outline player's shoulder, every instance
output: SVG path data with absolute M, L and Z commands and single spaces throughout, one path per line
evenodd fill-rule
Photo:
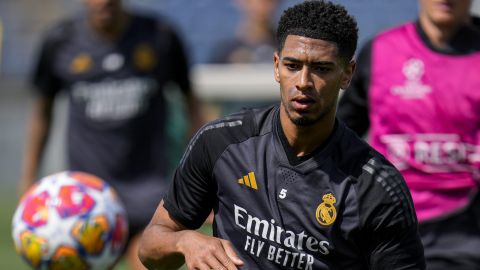
M 368 38 L 367 39 L 364 44 L 360 50 L 360 54 L 363 52 L 371 50 L 373 43 L 379 43 L 377 42 L 382 41 L 385 39 L 389 39 L 393 36 L 394 37 L 403 34 L 407 28 L 412 26 L 410 25 L 414 25 L 414 22 L 407 22 L 402 24 L 389 27 L 381 30 Z
M 415 22 L 411 21 L 412 22 L 407 22 L 402 24 L 387 28 L 381 31 L 377 34 L 375 35 L 374 39 L 375 43 L 383 41 L 394 40 L 406 35 L 410 28 L 415 28 Z
M 407 227 L 416 226 L 417 222 L 417 218 L 415 212 L 412 198 L 408 187 L 403 177 L 395 167 L 382 159 L 372 158 L 362 167 L 362 173 L 356 182 L 357 198 L 360 212 L 364 218 L 362 223 L 367 223 L 368 217 L 376 216 L 372 222 L 375 224 L 388 220 L 387 224 L 397 223 L 403 227 Z
M 344 156 L 339 166 L 354 186 L 359 210 L 363 217 L 367 218 L 372 215 L 389 215 L 393 212 L 399 212 L 393 216 L 399 219 L 403 225 L 408 226 L 416 223 L 416 217 L 414 212 L 413 203 L 409 189 L 401 173 L 382 155 L 351 131 L 347 130 L 350 143 L 343 144 L 342 149 Z M 382 208 L 381 212 L 376 213 L 374 212 Z
M 44 35 L 44 41 L 48 43 L 54 43 L 63 41 L 67 40 L 71 37 L 73 37 L 76 33 L 77 26 L 82 17 L 78 16 L 71 17 L 66 17 L 61 19 L 48 27 Z
M 355 187 L 359 204 L 363 205 L 368 208 L 380 205 L 395 205 L 395 209 L 401 209 L 408 223 L 415 221 L 416 217 L 413 213 L 413 205 L 410 192 L 406 183 L 400 172 L 385 157 L 364 141 L 357 137 L 351 141 L 358 139 L 362 141 L 351 144 L 348 151 L 344 149 L 348 153 L 349 157 L 343 160 L 343 164 L 344 168 Z
M 342 123 L 344 127 L 344 133 L 342 142 L 339 150 L 342 154 L 338 161 L 338 167 L 347 175 L 351 178 L 356 179 L 357 185 L 400 185 L 404 186 L 404 180 L 400 173 L 382 154 L 377 151 L 364 140 L 356 135 L 356 134 Z
M 241 143 L 253 137 L 268 131 L 266 122 L 271 122 L 269 116 L 275 112 L 275 107 L 260 109 L 244 109 L 238 112 L 230 114 L 208 123 L 198 130 L 194 136 L 190 141 L 181 162 L 183 165 L 190 156 L 208 156 L 212 160 L 216 160 L 225 149 L 231 145 Z
M 161 15 L 151 13 L 143 11 L 142 12 L 134 11 L 129 13 L 133 21 L 136 28 L 142 30 L 149 32 L 173 32 L 174 30 L 173 24 L 165 17 Z
M 129 12 L 129 14 L 131 18 L 131 20 L 140 24 L 148 25 L 152 25 L 162 23 L 165 21 L 162 16 L 158 15 L 156 15 L 146 12 L 142 12 L 132 11 L 134 12 Z
M 384 157 L 379 154 L 375 154 L 376 150 L 372 150 L 372 154 L 367 161 L 361 164 L 361 171 L 357 178 L 358 180 L 358 185 L 362 186 L 363 185 L 368 186 L 375 185 L 385 187 L 391 186 L 392 187 L 399 187 L 407 189 L 406 184 L 403 177 L 399 171 L 388 161 Z
M 373 36 L 367 39 L 360 49 L 357 59 L 358 65 L 357 69 L 361 72 L 368 70 L 371 64 L 371 60 L 372 52 L 379 44 L 390 44 L 395 45 L 399 38 L 408 36 L 405 34 L 408 28 L 413 26 L 415 24 L 412 22 L 408 22 L 403 24 L 387 28 L 377 33 Z
M 337 147 L 336 162 L 339 169 L 346 175 L 348 175 L 354 178 L 358 178 L 362 174 L 364 165 L 368 163 L 372 159 L 377 160 L 377 164 L 384 163 L 384 162 L 388 163 L 382 155 L 367 143 L 364 139 L 360 137 L 342 121 L 338 119 L 339 132 L 341 140 Z
M 218 144 L 220 137 L 227 143 L 231 143 L 240 142 L 254 136 L 257 136 L 271 131 L 271 126 L 273 114 L 274 114 L 277 107 L 273 106 L 255 109 L 251 108 L 245 108 L 239 111 L 210 122 L 201 128 L 198 133 L 209 141 L 216 141 Z

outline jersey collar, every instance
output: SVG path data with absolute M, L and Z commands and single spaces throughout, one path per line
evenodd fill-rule
M 433 46 L 433 45 L 428 38 L 418 19 L 415 23 L 416 31 L 422 41 L 427 47 L 433 51 L 444 54 L 455 55 L 463 55 L 472 53 L 480 51 L 480 19 L 475 17 L 474 16 L 472 25 L 466 25 L 460 28 L 458 31 L 448 43 L 448 47 L 444 49 L 440 49 Z
M 274 119 L 274 130 L 287 158 L 290 165 L 292 166 L 296 166 L 314 157 L 325 157 L 326 153 L 337 140 L 341 134 L 338 119 L 335 119 L 335 124 L 331 134 L 325 142 L 310 153 L 304 156 L 298 157 L 295 155 L 293 150 L 289 143 L 283 130 L 281 127 L 279 110 L 277 110 Z

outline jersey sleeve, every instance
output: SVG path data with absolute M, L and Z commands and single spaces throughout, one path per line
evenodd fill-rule
M 370 269 L 387 269 L 391 270 L 400 269 L 425 269 L 423 247 L 418 232 L 418 222 L 414 211 L 412 199 L 407 187 L 401 175 L 394 167 L 386 166 L 377 167 L 373 159 L 364 166 L 364 172 L 359 180 L 358 191 L 359 208 L 361 228 L 360 236 L 361 250 L 364 250 Z
M 188 95 L 191 93 L 191 89 L 190 72 L 189 63 L 187 53 L 184 44 L 178 34 L 173 27 L 165 24 L 160 26 L 161 32 L 159 39 L 168 40 L 168 44 L 167 53 L 169 61 L 167 72 L 167 79 L 172 82 L 178 85 L 183 94 Z
M 175 173 L 174 178 L 167 195 L 164 199 L 164 206 L 175 219 L 188 228 L 193 229 L 199 228 L 208 216 L 210 212 L 218 206 L 217 187 L 217 181 L 222 181 L 214 177 L 215 164 L 229 146 L 240 142 L 258 133 L 257 126 L 255 122 L 253 110 L 247 109 L 224 117 L 211 122 L 201 128 L 191 140 L 185 152 Z
M 213 162 L 210 157 L 206 133 L 208 128 L 204 127 L 198 131 L 189 144 L 175 173 L 174 178 L 164 202 L 164 206 L 173 217 L 184 226 L 191 229 L 196 229 L 201 226 L 213 208 L 214 199 L 216 191 L 216 185 L 213 184 L 212 173 Z
M 31 75 L 31 81 L 34 91 L 39 94 L 46 97 L 53 97 L 56 93 L 60 91 L 62 87 L 60 78 L 56 74 L 54 69 L 55 59 L 55 55 L 60 44 L 65 38 L 65 29 L 69 23 L 63 21 L 62 23 L 49 30 L 46 34 L 38 49 L 36 62 L 34 63 Z
M 371 54 L 372 41 L 370 41 L 361 50 L 357 59 L 357 67 L 350 84 L 349 88 L 345 90 L 339 102 L 337 115 L 346 125 L 357 133 L 361 138 L 368 130 L 370 125 L 368 103 L 368 90 L 370 82 Z

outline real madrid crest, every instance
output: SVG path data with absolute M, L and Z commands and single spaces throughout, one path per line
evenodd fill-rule
M 74 74 L 78 74 L 86 72 L 92 68 L 93 62 L 92 57 L 86 53 L 81 53 L 76 56 L 73 59 L 70 64 L 70 71 Z
M 334 204 L 336 203 L 336 199 L 332 193 L 328 193 L 322 196 L 322 198 L 323 202 L 319 204 L 319 205 L 316 210 L 316 219 L 320 224 L 324 226 L 328 226 L 330 225 L 336 220 L 337 214 Z
M 156 65 L 157 61 L 155 52 L 151 45 L 147 43 L 142 43 L 137 45 L 134 49 L 133 56 L 133 62 L 136 68 L 141 71 L 151 71 Z

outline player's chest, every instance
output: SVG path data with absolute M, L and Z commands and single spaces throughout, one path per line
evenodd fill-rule
M 374 54 L 372 66 L 372 74 L 370 82 L 369 95 L 371 115 L 373 119 L 383 118 L 382 126 L 397 126 L 399 122 L 404 126 L 406 122 L 414 127 L 420 125 L 434 130 L 439 126 L 460 126 L 465 129 L 471 129 L 480 123 L 478 115 L 478 110 L 480 102 L 480 94 L 477 90 L 480 86 L 480 77 L 472 67 L 480 65 L 480 54 L 473 54 L 469 56 L 453 56 L 434 54 L 420 54 L 410 49 L 388 61 L 381 60 L 378 54 Z M 437 123 L 433 126 L 428 126 L 428 123 Z M 442 124 L 438 124 L 440 118 Z
M 333 168 L 324 167 L 315 163 L 299 168 L 283 163 L 274 155 L 267 154 L 262 156 L 241 157 L 235 154 L 229 158 L 225 157 L 217 163 L 214 175 L 217 185 L 217 191 L 221 201 L 234 203 L 255 212 L 260 213 L 268 219 L 275 219 L 277 223 L 281 223 L 306 228 L 312 231 L 328 233 L 331 227 L 335 227 L 339 215 L 343 216 L 341 223 L 350 214 L 354 219 L 354 213 L 349 213 L 354 205 L 355 193 L 353 187 L 350 182 Z
M 165 57 L 162 52 L 156 48 L 152 40 L 145 38 L 138 38 L 127 42 L 117 44 L 101 42 L 97 42 L 78 40 L 73 40 L 61 46 L 55 55 L 53 63 L 53 68 L 54 72 L 66 85 L 81 81 L 96 81 L 104 78 L 119 79 L 123 78 L 148 76 L 157 73 L 159 61 Z
M 340 252 L 348 253 L 354 249 L 349 240 L 344 237 L 357 227 L 358 221 L 354 189 L 350 182 L 332 168 L 315 162 L 296 167 L 283 162 L 284 160 L 277 155 L 272 147 L 257 145 L 256 149 L 228 149 L 217 163 L 214 171 L 221 208 L 217 217 L 234 229 L 229 232 L 230 239 L 243 248 L 243 252 L 254 258 L 265 259 L 277 267 L 298 265 L 292 269 L 307 269 L 308 264 L 316 269 L 335 256 Z M 345 251 L 338 251 L 341 246 Z M 303 264 L 299 261 L 301 256 Z

